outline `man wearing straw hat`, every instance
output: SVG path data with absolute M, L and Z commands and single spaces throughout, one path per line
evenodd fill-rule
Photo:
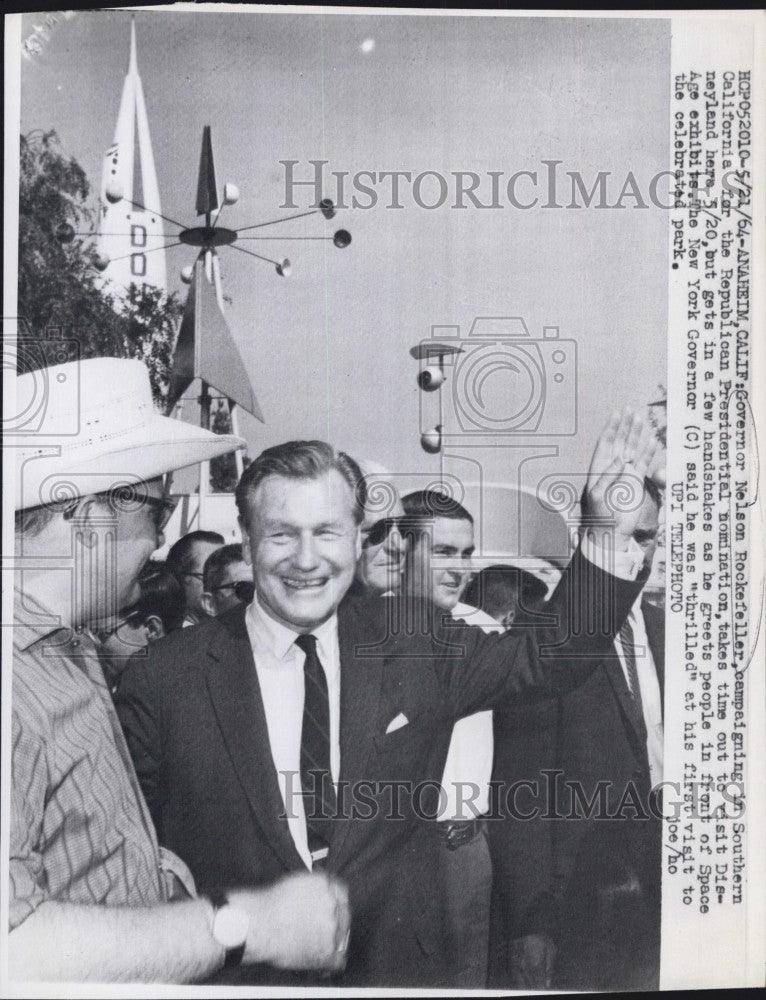
M 174 470 L 244 446 L 239 438 L 214 434 L 155 413 L 147 370 L 139 360 L 94 359 L 25 372 L 16 381 L 15 416 L 6 421 L 6 441 L 17 455 L 16 526 L 9 885 L 9 967 L 13 979 L 124 981 L 194 981 L 236 962 L 266 962 L 285 969 L 338 969 L 344 965 L 348 926 L 346 889 L 327 875 L 306 874 L 284 878 L 268 889 L 210 893 L 210 899 L 195 898 L 193 883 L 183 862 L 161 851 L 125 745 L 88 626 L 136 599 L 138 574 L 152 551 L 163 543 L 162 531 L 173 509 L 162 480 Z

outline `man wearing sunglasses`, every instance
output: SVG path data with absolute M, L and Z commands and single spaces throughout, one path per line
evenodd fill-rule
M 209 898 L 197 897 L 186 865 L 161 849 L 122 736 L 90 628 L 140 598 L 139 573 L 153 551 L 164 543 L 162 531 L 174 506 L 165 495 L 164 478 L 170 471 L 222 455 L 245 445 L 238 437 L 217 435 L 155 413 L 146 366 L 137 360 L 95 359 L 27 371 L 16 379 L 14 432 L 5 431 L 16 458 L 11 790 L 9 832 L 9 932 L 6 952 L 11 981 L 184 982 L 201 979 L 229 964 L 264 962 L 291 969 L 342 967 L 349 920 L 345 888 L 325 875 L 283 879 L 266 889 L 210 890 Z
M 364 478 L 367 501 L 360 530 L 362 545 L 361 553 L 357 561 L 355 577 L 351 592 L 371 596 L 389 595 L 398 591 L 400 587 L 406 549 L 406 544 L 399 529 L 400 519 L 404 512 L 398 493 L 393 485 L 391 473 L 376 463 L 364 460 L 359 466 Z M 384 517 L 377 504 L 370 501 L 379 499 L 379 493 L 383 496 L 387 507 Z
M 203 583 L 204 589 L 201 599 L 201 605 L 208 616 L 215 617 L 241 603 L 249 604 L 253 598 L 252 568 L 244 561 L 241 544 L 233 543 L 217 549 L 207 558 L 203 571 Z

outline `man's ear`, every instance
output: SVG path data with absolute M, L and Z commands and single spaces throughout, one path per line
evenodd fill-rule
M 161 638 L 166 634 L 164 626 L 161 619 L 158 615 L 149 615 L 144 622 L 144 626 L 146 630 L 147 636 L 150 642 Z
M 200 598 L 200 604 L 207 616 L 215 617 L 216 613 L 213 601 L 213 597 L 211 593 L 204 591 Z
M 249 534 L 246 527 L 243 522 L 241 517 L 238 517 L 238 523 L 240 528 L 242 539 L 241 543 L 242 555 L 243 560 L 248 566 L 252 566 L 252 558 L 250 548 Z
M 116 517 L 114 510 L 106 504 L 99 502 L 99 498 L 94 495 L 90 495 L 76 499 L 64 514 L 65 520 L 72 520 L 84 527 L 90 527 L 95 521 L 102 530 L 104 526 L 104 507 L 108 509 L 112 518 Z M 78 531 L 79 541 L 85 548 L 90 549 L 99 542 L 96 535 L 85 531 Z
M 79 521 L 87 521 L 97 513 L 97 509 L 101 506 L 98 502 L 96 495 L 88 495 L 90 496 L 81 497 L 74 501 L 67 511 L 65 516 L 69 519 L 75 519 Z

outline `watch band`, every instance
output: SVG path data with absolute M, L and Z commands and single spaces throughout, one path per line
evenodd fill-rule
M 224 968 L 232 968 L 240 966 L 244 957 L 245 947 L 244 940 L 240 945 L 233 947 L 225 948 L 224 964 Z M 215 923 L 215 916 L 218 911 L 225 906 L 231 905 L 226 892 L 220 889 L 213 889 L 207 893 L 208 898 L 213 906 L 213 927 Z

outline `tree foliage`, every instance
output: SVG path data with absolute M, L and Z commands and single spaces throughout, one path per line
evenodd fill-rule
M 36 131 L 20 137 L 18 312 L 24 325 L 23 338 L 30 338 L 38 350 L 19 352 L 20 364 L 49 363 L 50 344 L 63 341 L 69 356 L 83 358 L 111 356 L 143 359 L 148 367 L 155 399 L 162 407 L 167 393 L 169 370 L 176 329 L 183 308 L 176 295 L 167 296 L 161 289 L 132 285 L 122 303 L 99 287 L 95 265 L 94 212 L 87 206 L 91 187 L 81 166 L 63 153 L 55 131 Z M 60 238 L 61 227 L 69 225 L 79 235 L 66 242 Z

